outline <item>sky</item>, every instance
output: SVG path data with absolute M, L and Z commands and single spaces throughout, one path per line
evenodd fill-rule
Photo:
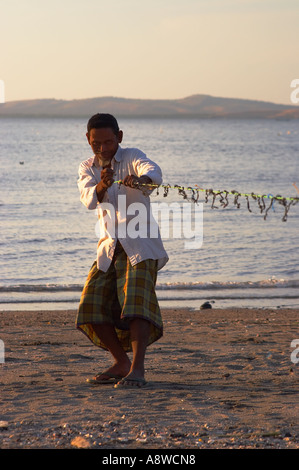
M 222 97 L 250 99 L 290 104 L 291 82 L 299 77 L 299 0 L 50 0 L 0 0 L 0 80 L 5 87 L 5 101 L 52 98 L 68 100 L 108 96 L 145 99 L 178 99 L 197 94 L 205 94 Z

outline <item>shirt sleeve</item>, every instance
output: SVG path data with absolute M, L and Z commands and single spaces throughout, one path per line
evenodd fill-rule
M 97 183 L 96 179 L 91 170 L 85 163 L 81 163 L 79 167 L 79 177 L 77 182 L 80 193 L 80 200 L 88 209 L 92 210 L 96 209 L 98 201 L 97 197 L 96 188 Z
M 147 176 L 151 179 L 154 184 L 160 185 L 162 182 L 162 173 L 161 169 L 156 163 L 152 161 L 142 152 L 138 152 L 134 160 L 134 168 L 136 173 L 139 177 L 143 176 Z

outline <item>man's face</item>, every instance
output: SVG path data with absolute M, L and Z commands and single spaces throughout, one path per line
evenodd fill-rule
M 116 135 L 111 128 L 102 128 L 98 129 L 91 129 L 90 134 L 86 133 L 88 141 L 92 148 L 94 154 L 104 162 L 109 163 L 117 151 L 118 147 L 122 140 L 123 135 L 121 131 Z

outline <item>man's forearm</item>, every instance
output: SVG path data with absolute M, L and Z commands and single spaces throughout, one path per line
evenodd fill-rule
M 103 199 L 107 189 L 107 187 L 103 185 L 102 181 L 101 181 L 97 184 L 96 188 L 97 198 L 99 202 L 102 202 Z
M 97 184 L 96 188 L 97 198 L 99 202 L 103 202 L 102 201 L 107 190 L 107 186 L 104 185 L 102 181 L 101 181 Z M 145 175 L 142 176 L 138 178 L 140 184 L 149 184 L 152 182 L 151 178 Z

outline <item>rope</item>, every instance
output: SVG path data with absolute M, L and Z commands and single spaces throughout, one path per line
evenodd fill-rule
M 203 189 L 196 185 L 193 187 L 186 187 L 178 185 L 162 184 L 163 185 L 151 184 L 137 184 L 136 187 L 145 193 L 145 190 L 152 190 L 156 189 L 156 194 L 159 195 L 159 189 L 162 188 L 164 197 L 168 197 L 169 190 L 176 189 L 179 195 L 184 199 L 198 204 L 199 198 L 199 192 L 205 192 L 205 203 L 209 203 L 209 198 L 212 197 L 212 202 L 211 209 L 219 209 L 214 203 L 218 202 L 222 208 L 226 208 L 229 204 L 228 196 L 230 195 L 234 196 L 233 204 L 238 210 L 241 206 L 239 199 L 241 196 L 246 198 L 248 212 L 252 212 L 250 205 L 250 198 L 257 203 L 261 214 L 264 213 L 264 220 L 267 220 L 268 213 L 271 208 L 274 210 L 274 203 L 276 202 L 284 207 L 284 214 L 282 218 L 283 223 L 287 221 L 288 214 L 291 206 L 296 205 L 299 201 L 299 197 L 286 197 L 279 195 L 266 194 L 244 193 L 234 190 L 229 191 L 223 190 Z M 113 182 L 120 185 L 123 184 L 122 180 Z M 268 207 L 266 206 L 265 199 L 270 201 Z

